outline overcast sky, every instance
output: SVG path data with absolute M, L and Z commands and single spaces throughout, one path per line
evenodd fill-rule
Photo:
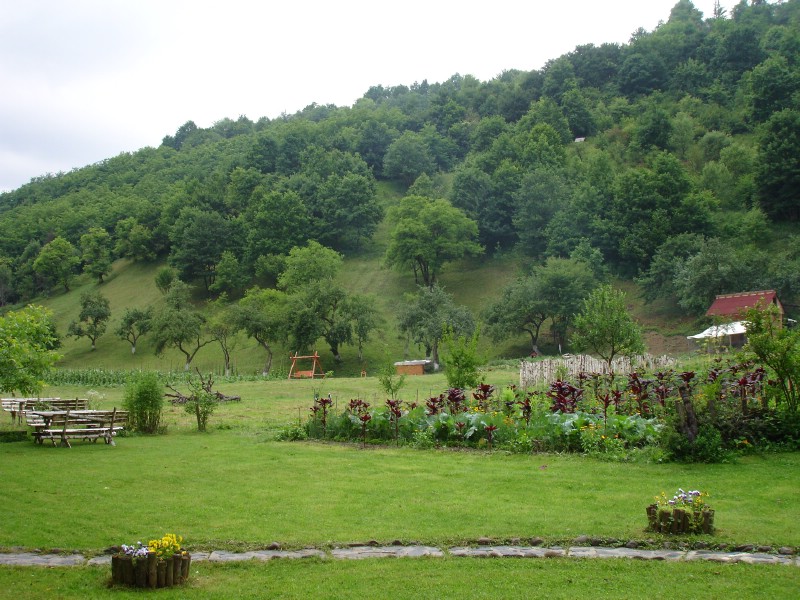
M 373 85 L 410 85 L 417 81 L 441 82 L 457 73 L 488 81 L 507 69 L 532 70 L 583 43 L 626 42 L 638 26 L 650 31 L 666 19 L 677 0 L 494 0 L 489 2 L 410 0 L 395 3 L 360 0 L 273 2 L 249 0 L 0 0 L 0 192 L 17 188 L 37 176 L 69 170 L 147 146 L 156 146 L 188 119 L 205 128 L 222 119 L 245 115 L 253 121 L 299 110 L 312 103 L 350 106 Z M 694 5 L 709 18 L 715 0 L 695 0 Z

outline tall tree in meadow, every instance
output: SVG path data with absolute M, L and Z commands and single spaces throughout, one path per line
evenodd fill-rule
M 155 312 L 152 323 L 152 329 L 156 354 L 161 355 L 168 347 L 173 347 L 185 356 L 184 370 L 188 371 L 192 361 L 201 348 L 214 341 L 214 337 L 207 331 L 205 317 L 191 305 L 189 286 L 180 280 L 174 280 L 164 298 L 164 305 Z
M 643 353 L 645 349 L 641 328 L 633 319 L 626 306 L 626 298 L 624 292 L 616 290 L 609 285 L 602 285 L 594 290 L 584 301 L 582 311 L 574 318 L 574 332 L 572 338 L 572 344 L 577 352 L 588 351 L 602 358 L 608 365 L 609 372 L 613 372 L 612 363 L 617 356 L 631 356 Z
M 405 270 L 409 268 L 413 269 L 416 282 L 421 278 L 423 284 L 429 287 L 433 286 L 440 271 L 446 263 L 466 257 L 480 255 L 484 250 L 477 241 L 478 233 L 477 224 L 444 198 L 435 200 L 420 196 L 408 196 L 403 198 L 400 204 L 392 209 L 389 216 L 395 224 L 385 256 L 386 265 Z
M 135 354 L 139 338 L 151 331 L 153 312 L 152 307 L 145 308 L 147 309 L 131 308 L 127 308 L 115 333 L 120 338 L 129 342 L 131 346 L 131 353 Z
M 109 299 L 98 292 L 88 292 L 81 294 L 80 301 L 81 308 L 78 320 L 71 322 L 68 328 L 68 335 L 73 335 L 77 338 L 86 337 L 90 340 L 92 352 L 96 349 L 96 340 L 105 333 L 111 314 Z

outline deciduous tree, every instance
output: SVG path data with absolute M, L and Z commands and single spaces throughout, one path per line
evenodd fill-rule
M 247 336 L 255 339 L 258 343 L 267 353 L 267 358 L 262 371 L 262 375 L 266 376 L 270 374 L 273 358 L 273 344 L 284 342 L 288 337 L 289 303 L 287 295 L 279 290 L 254 287 L 248 290 L 238 304 L 232 315 L 233 321 L 239 329 L 245 332 Z
M 153 311 L 151 307 L 145 309 L 135 308 L 127 308 L 124 313 L 121 321 L 115 332 L 118 337 L 127 341 L 131 344 L 131 353 L 135 355 L 138 340 L 142 336 L 151 331 Z
M 209 335 L 205 327 L 206 321 L 203 315 L 192 306 L 189 300 L 189 286 L 180 280 L 175 280 L 165 296 L 165 303 L 154 315 L 152 325 L 153 336 L 155 341 L 155 353 L 161 355 L 168 347 L 173 347 L 182 353 L 185 358 L 184 370 L 188 371 L 190 364 L 200 349 L 214 340 L 213 336 Z
M 618 356 L 631 356 L 642 353 L 645 349 L 641 329 L 627 310 L 625 293 L 608 285 L 600 285 L 584 301 L 582 311 L 575 317 L 572 343 L 576 351 L 588 351 L 597 355 L 608 363 L 609 372 L 613 372 L 612 365 L 614 358 Z
M 442 266 L 450 261 L 457 260 L 469 255 L 473 256 L 481 254 L 483 249 L 477 242 L 477 224 L 449 202 L 443 199 L 434 200 L 420 196 L 407 196 L 389 213 L 395 224 L 385 257 L 386 265 L 404 269 L 412 267 L 416 280 L 419 276 L 427 287 L 432 287 Z
M 73 278 L 75 269 L 80 262 L 74 247 L 69 241 L 61 237 L 57 237 L 42 247 L 33 265 L 33 270 L 38 274 L 56 283 L 63 285 L 65 292 L 70 290 L 69 286 Z
M 110 272 L 112 263 L 111 256 L 111 237 L 105 229 L 98 227 L 93 227 L 85 234 L 80 237 L 81 259 L 84 264 L 83 271 L 98 279 L 98 283 L 103 283 L 103 277 Z
M 86 337 L 91 341 L 91 350 L 95 351 L 97 339 L 105 333 L 111 313 L 109 300 L 99 292 L 87 292 L 80 295 L 81 310 L 77 321 L 72 321 L 68 328 L 68 335 L 73 335 L 77 338 Z
M 452 296 L 436 283 L 432 287 L 421 286 L 416 294 L 406 296 L 405 303 L 398 311 L 399 330 L 406 335 L 409 342 L 423 346 L 427 357 L 431 359 L 438 370 L 439 364 L 439 346 L 447 326 L 455 337 L 473 334 L 475 327 L 474 319 L 468 309 L 455 303 Z
M 50 311 L 40 306 L 29 306 L 24 309 L 10 312 L 0 318 L 0 391 L 11 394 L 16 393 L 27 395 L 39 393 L 44 384 L 43 378 L 59 357 L 52 349 L 57 342 L 52 324 Z

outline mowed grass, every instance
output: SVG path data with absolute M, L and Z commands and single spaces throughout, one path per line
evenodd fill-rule
M 0 551 L 23 548 L 98 553 L 107 547 L 173 532 L 183 535 L 190 550 L 262 548 L 276 540 L 286 547 L 324 547 L 365 541 L 423 543 L 447 547 L 487 536 L 497 541 L 542 536 L 548 544 L 569 544 L 580 534 L 607 538 L 664 541 L 645 531 L 645 506 L 658 493 L 688 486 L 711 491 L 718 532 L 705 541 L 800 546 L 800 526 L 796 518 L 800 454 L 753 455 L 723 465 L 615 464 L 578 456 L 492 453 L 273 441 L 276 428 L 306 416 L 313 393 L 331 393 L 340 406 L 356 396 L 380 403 L 382 396 L 375 378 L 334 378 L 326 380 L 245 382 L 217 385 L 225 393 L 242 395 L 242 402 L 221 405 L 213 415 L 209 434 L 196 433 L 191 416 L 169 404 L 165 410 L 166 435 L 121 437 L 115 447 L 77 441 L 71 449 L 34 445 L 31 441 L 0 444 L 0 504 L 11 508 L 0 526 Z M 797 567 L 568 559 L 445 559 L 309 560 L 227 564 L 195 563 L 188 586 L 158 592 L 162 598 L 495 598 L 662 598 L 675 597 L 677 581 L 709 598 L 789 598 L 797 588 L 800 571 Z M 0 598 L 126 598 L 139 592 L 108 588 L 109 568 L 0 567 Z M 402 396 L 409 400 L 445 389 L 444 377 L 436 375 L 409 379 Z M 103 407 L 122 406 L 123 388 L 100 389 Z M 488 371 L 487 380 L 499 386 L 514 380 L 515 371 Z M 45 389 L 45 395 L 86 396 L 83 387 Z
M 428 558 L 424 559 L 376 559 L 353 561 L 325 560 L 274 560 L 267 563 L 254 562 L 221 564 L 193 563 L 190 580 L 181 587 L 157 590 L 159 599 L 187 598 L 206 599 L 229 598 L 340 599 L 361 598 L 438 600 L 442 598 L 526 599 L 531 598 L 573 599 L 580 598 L 673 599 L 683 590 L 702 598 L 794 598 L 800 579 L 800 569 L 790 566 L 736 564 L 647 562 L 622 559 L 601 560 L 569 559 L 485 559 Z M 110 570 L 99 567 L 43 569 L 0 567 L 0 598 L 142 598 L 143 591 L 107 587 Z
M 800 531 L 796 511 L 800 455 L 751 456 L 731 465 L 700 466 L 615 464 L 572 456 L 499 454 L 360 447 L 348 445 L 273 442 L 257 431 L 216 431 L 210 434 L 174 433 L 167 436 L 121 438 L 115 448 L 77 442 L 70 450 L 21 442 L 2 445 L 0 502 L 5 506 L 24 506 L 21 518 L 6 518 L 0 534 L 0 547 L 63 548 L 91 551 L 167 532 L 181 533 L 193 547 L 262 547 L 275 540 L 289 546 L 322 545 L 371 540 L 446 544 L 474 540 L 484 535 L 499 539 L 536 536 L 571 539 L 579 534 L 626 539 L 647 539 L 645 507 L 656 493 L 689 486 L 711 491 L 719 528 L 714 540 L 757 544 L 800 545 Z
M 7 506 L 25 506 L 24 519 L 6 519 L 0 531 L 0 547 L 72 548 L 91 551 L 167 532 L 178 532 L 197 547 L 258 547 L 277 541 L 290 546 L 323 545 L 366 540 L 447 543 L 487 537 L 502 538 L 540 536 L 554 540 L 582 535 L 645 539 L 645 507 L 657 493 L 689 487 L 711 492 L 719 531 L 713 539 L 740 543 L 800 545 L 800 529 L 794 503 L 800 490 L 800 454 L 770 454 L 741 457 L 736 463 L 719 465 L 621 464 L 568 455 L 438 451 L 336 444 L 275 442 L 275 429 L 306 417 L 313 393 L 331 393 L 341 408 L 354 396 L 380 403 L 380 391 L 374 378 L 335 378 L 326 380 L 248 382 L 217 386 L 226 393 L 242 395 L 242 402 L 222 404 L 211 417 L 209 434 L 196 433 L 192 416 L 169 404 L 164 414 L 167 435 L 121 437 L 115 447 L 77 441 L 70 450 L 27 442 L 0 444 L 0 502 Z M 402 397 L 409 400 L 443 390 L 443 376 L 411 377 Z M 122 388 L 104 389 L 103 407 L 122 406 Z M 512 371 L 491 371 L 488 381 L 499 385 L 512 379 Z M 85 396 L 78 388 L 46 389 L 50 395 Z

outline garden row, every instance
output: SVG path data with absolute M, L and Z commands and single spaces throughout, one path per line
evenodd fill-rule
M 335 411 L 331 397 L 316 397 L 307 421 L 282 431 L 281 439 L 323 439 L 411 445 L 417 447 L 448 446 L 519 452 L 556 451 L 580 452 L 616 460 L 670 460 L 712 462 L 723 460 L 733 451 L 757 449 L 795 449 L 800 447 L 799 416 L 782 402 L 778 384 L 766 378 L 766 370 L 751 362 L 722 364 L 718 359 L 706 373 L 661 371 L 649 377 L 634 371 L 625 376 L 580 373 L 574 382 L 559 380 L 542 389 L 524 390 L 511 385 L 501 389 L 481 383 L 468 395 L 463 389 L 452 388 L 423 402 L 403 402 L 395 396 L 375 406 L 359 398 L 351 400 L 343 411 Z

